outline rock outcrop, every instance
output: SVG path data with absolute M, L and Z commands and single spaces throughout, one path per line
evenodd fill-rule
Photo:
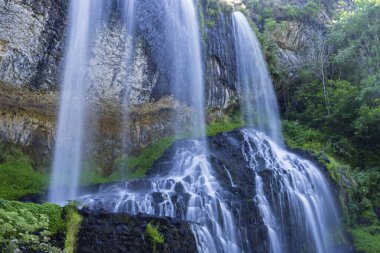
M 67 0 L 57 1 L 53 1 L 45 0 L 41 1 L 35 0 L 0 0 L 0 80 L 6 84 L 11 86 L 26 87 L 37 90 L 56 89 L 59 84 L 59 72 L 61 59 L 63 55 L 64 41 L 67 18 L 66 12 L 67 6 Z
M 124 214 L 112 214 L 105 211 L 93 212 L 87 209 L 81 211 L 83 220 L 78 237 L 76 253 L 95 253 L 99 252 L 120 253 L 126 252 L 145 253 L 157 252 L 168 253 L 173 253 L 177 252 L 186 253 L 193 253 L 197 252 L 196 243 L 195 238 L 191 230 L 190 223 L 170 218 L 139 215 L 135 216 Z M 156 245 L 156 249 L 154 249 L 152 240 L 146 231 L 147 224 L 154 226 L 158 226 L 158 232 L 164 237 L 164 243 Z

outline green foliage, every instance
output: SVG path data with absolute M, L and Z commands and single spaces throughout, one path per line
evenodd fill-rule
M 0 144 L 0 198 L 11 200 L 14 200 L 28 194 L 35 193 L 40 193 L 45 189 L 47 185 L 48 177 L 41 173 L 34 171 L 31 164 L 31 160 L 19 149 L 12 145 Z
M 315 18 L 319 13 L 321 8 L 320 2 L 317 0 L 309 0 L 303 8 L 303 9 L 302 13 L 304 18 L 309 19 Z
M 201 32 L 203 41 L 204 43 L 206 40 L 205 23 L 204 12 L 202 2 L 201 0 L 198 0 L 197 3 L 199 19 L 200 27 Z
M 361 219 L 366 221 L 365 224 L 356 225 L 349 229 L 350 233 L 353 235 L 354 241 L 355 246 L 358 251 L 368 253 L 377 253 L 380 248 L 380 223 L 376 215 L 373 210 L 373 208 L 369 200 L 367 199 L 363 201 L 365 206 L 362 211 L 360 215 Z
M 241 121 L 240 114 L 234 113 L 236 114 L 230 115 L 232 116 L 227 115 L 223 115 L 223 117 L 213 121 L 207 125 L 207 136 L 213 136 L 219 133 L 229 131 L 242 127 L 242 123 Z
M 271 7 L 267 6 L 268 7 L 264 7 L 262 11 L 262 15 L 264 19 L 272 18 L 273 16 L 273 9 Z
M 380 232 L 379 234 L 380 228 L 379 226 L 374 227 L 370 226 L 372 227 L 361 227 L 350 229 L 350 232 L 353 236 L 356 249 L 360 251 L 360 252 L 371 253 L 378 253 L 380 248 Z
M 318 131 L 309 127 L 302 125 L 295 121 L 289 121 L 285 120 L 283 123 L 283 136 L 286 144 L 291 148 L 299 148 L 304 150 L 308 150 L 316 152 L 327 152 L 331 150 L 330 146 L 325 142 L 326 136 Z
M 272 31 L 276 28 L 277 24 L 276 20 L 275 20 L 272 18 L 269 18 L 265 19 L 265 30 L 268 31 Z
M 221 12 L 219 4 L 219 1 L 211 0 L 212 1 L 208 1 L 206 9 L 206 26 L 210 28 L 214 28 L 216 24 L 216 20 L 219 13 Z
M 355 2 L 356 7 L 350 11 L 343 11 L 338 17 L 336 21 L 336 25 L 332 27 L 329 37 L 330 41 L 336 48 L 333 57 L 334 62 L 340 67 L 340 75 L 342 75 L 349 81 L 364 85 L 368 82 L 368 77 L 377 79 L 377 86 L 379 85 L 380 49 L 380 21 L 379 17 L 380 9 L 380 3 L 377 1 L 361 0 Z
M 152 246 L 153 251 L 156 252 L 157 250 L 157 244 L 163 244 L 164 242 L 164 238 L 162 234 L 160 234 L 159 229 L 159 224 L 155 225 L 153 225 L 150 223 L 148 223 L 146 229 L 146 233 L 149 239 L 151 240 Z
M 119 178 L 133 179 L 145 177 L 147 172 L 152 166 L 157 159 L 162 156 L 165 150 L 170 147 L 170 146 L 176 139 L 172 137 L 166 137 L 168 138 L 163 138 L 146 148 L 137 156 L 123 157 L 115 161 L 115 174 L 111 178 Z
M 65 245 L 65 250 L 69 253 L 73 253 L 75 250 L 76 246 L 77 236 L 80 230 L 80 227 L 82 222 L 82 218 L 80 214 L 78 213 L 76 204 L 70 203 L 72 204 L 70 204 L 64 208 L 67 225 L 65 226 L 67 227 Z
M 367 142 L 367 144 L 372 143 L 374 145 L 378 144 L 380 140 L 380 102 L 379 105 L 371 107 L 366 105 L 361 106 L 359 110 L 359 116 L 356 120 L 354 126 L 355 130 L 355 135 Z
M 301 8 L 298 7 L 293 5 L 286 5 L 284 9 L 286 16 L 290 19 L 298 19 L 302 17 L 302 12 Z
M 376 1 L 355 1 L 355 8 L 348 11 L 342 11 L 329 31 L 327 37 L 322 39 L 325 48 L 320 52 L 322 56 L 327 58 L 324 75 L 325 83 L 311 66 L 304 67 L 299 73 L 299 82 L 296 87 L 290 89 L 292 93 L 290 97 L 292 107 L 285 116 L 289 119 L 296 120 L 302 124 L 318 129 L 327 134 L 335 154 L 354 166 L 369 168 L 379 166 L 380 152 L 380 95 L 380 21 L 378 13 L 380 13 L 380 3 Z M 316 4 L 308 3 L 304 7 L 317 10 Z
M 0 223 L 2 224 L 0 227 L 0 249 L 4 252 L 12 252 L 20 247 L 26 247 L 26 249 L 53 252 L 62 252 L 61 250 L 51 245 L 51 237 L 59 232 L 63 231 L 65 226 L 61 215 L 62 209 L 56 205 L 47 203 L 42 205 L 20 203 L 12 201 L 0 200 Z

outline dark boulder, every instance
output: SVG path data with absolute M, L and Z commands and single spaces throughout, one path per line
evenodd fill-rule
M 164 238 L 164 244 L 157 244 L 157 252 L 172 253 L 190 253 L 197 252 L 196 243 L 194 236 L 191 229 L 191 224 L 185 221 L 181 221 L 166 217 L 157 217 L 144 215 L 140 214 L 133 216 L 126 214 L 114 214 L 102 210 L 95 212 L 88 209 L 83 209 L 80 212 L 83 217 L 82 225 L 78 237 L 76 253 L 99 253 L 103 252 L 110 253 L 122 253 L 126 252 L 137 253 L 149 253 L 153 252 L 153 245 L 150 238 L 146 232 L 147 224 L 158 225 L 158 231 Z

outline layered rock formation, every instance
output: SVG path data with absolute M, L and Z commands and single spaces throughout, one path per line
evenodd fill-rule
M 137 1 L 136 34 L 134 52 L 130 50 L 132 43 L 121 20 L 123 14 L 119 8 L 117 0 L 109 0 L 101 28 L 94 30 L 94 44 L 91 49 L 91 58 L 89 65 L 88 102 L 91 106 L 91 113 L 98 116 L 90 123 L 88 129 L 97 134 L 95 143 L 104 145 L 100 153 L 107 153 L 107 159 L 111 159 L 121 153 L 121 136 L 127 132 L 130 136 L 130 152 L 135 153 L 159 138 L 172 135 L 176 126 L 187 127 L 190 109 L 168 97 L 171 95 L 166 68 L 165 56 L 159 55 L 160 40 L 162 36 L 160 29 L 161 18 L 153 1 Z M 50 155 L 54 144 L 56 114 L 58 106 L 61 78 L 60 73 L 65 49 L 68 1 L 0 0 L 0 87 L 0 107 L 2 115 L 0 119 L 0 141 L 10 141 L 39 150 L 39 154 Z M 222 111 L 237 104 L 236 91 L 236 65 L 231 16 L 232 5 L 241 6 L 243 1 L 227 1 L 221 0 L 219 5 L 215 1 L 203 0 L 198 2 L 199 18 L 202 30 L 204 69 L 206 84 L 206 99 L 205 103 L 210 111 Z M 292 21 L 286 23 L 285 29 L 276 29 L 270 35 L 278 43 L 281 68 L 294 74 L 297 70 L 315 25 Z M 132 107 L 130 123 L 125 127 L 122 123 L 122 105 L 126 99 Z M 183 117 L 181 122 L 174 122 L 171 116 L 179 110 Z M 274 6 L 292 1 L 283 1 L 273 1 Z M 321 24 L 327 19 L 326 14 L 321 14 Z M 126 75 L 126 66 L 130 66 L 130 75 Z M 104 131 L 106 126 L 112 130 Z

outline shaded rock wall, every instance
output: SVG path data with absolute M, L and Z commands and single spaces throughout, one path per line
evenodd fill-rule
M 188 222 L 162 217 L 143 216 L 143 215 L 132 216 L 124 214 L 111 214 L 101 211 L 97 213 L 87 210 L 82 210 L 83 221 L 81 227 L 78 238 L 76 252 L 81 253 L 92 253 L 103 252 L 116 253 L 121 252 L 149 253 L 153 252 L 152 242 L 146 232 L 147 224 L 158 225 L 158 230 L 164 238 L 164 244 L 157 244 L 157 252 L 168 253 L 193 253 L 197 252 L 195 237 L 192 232 Z

